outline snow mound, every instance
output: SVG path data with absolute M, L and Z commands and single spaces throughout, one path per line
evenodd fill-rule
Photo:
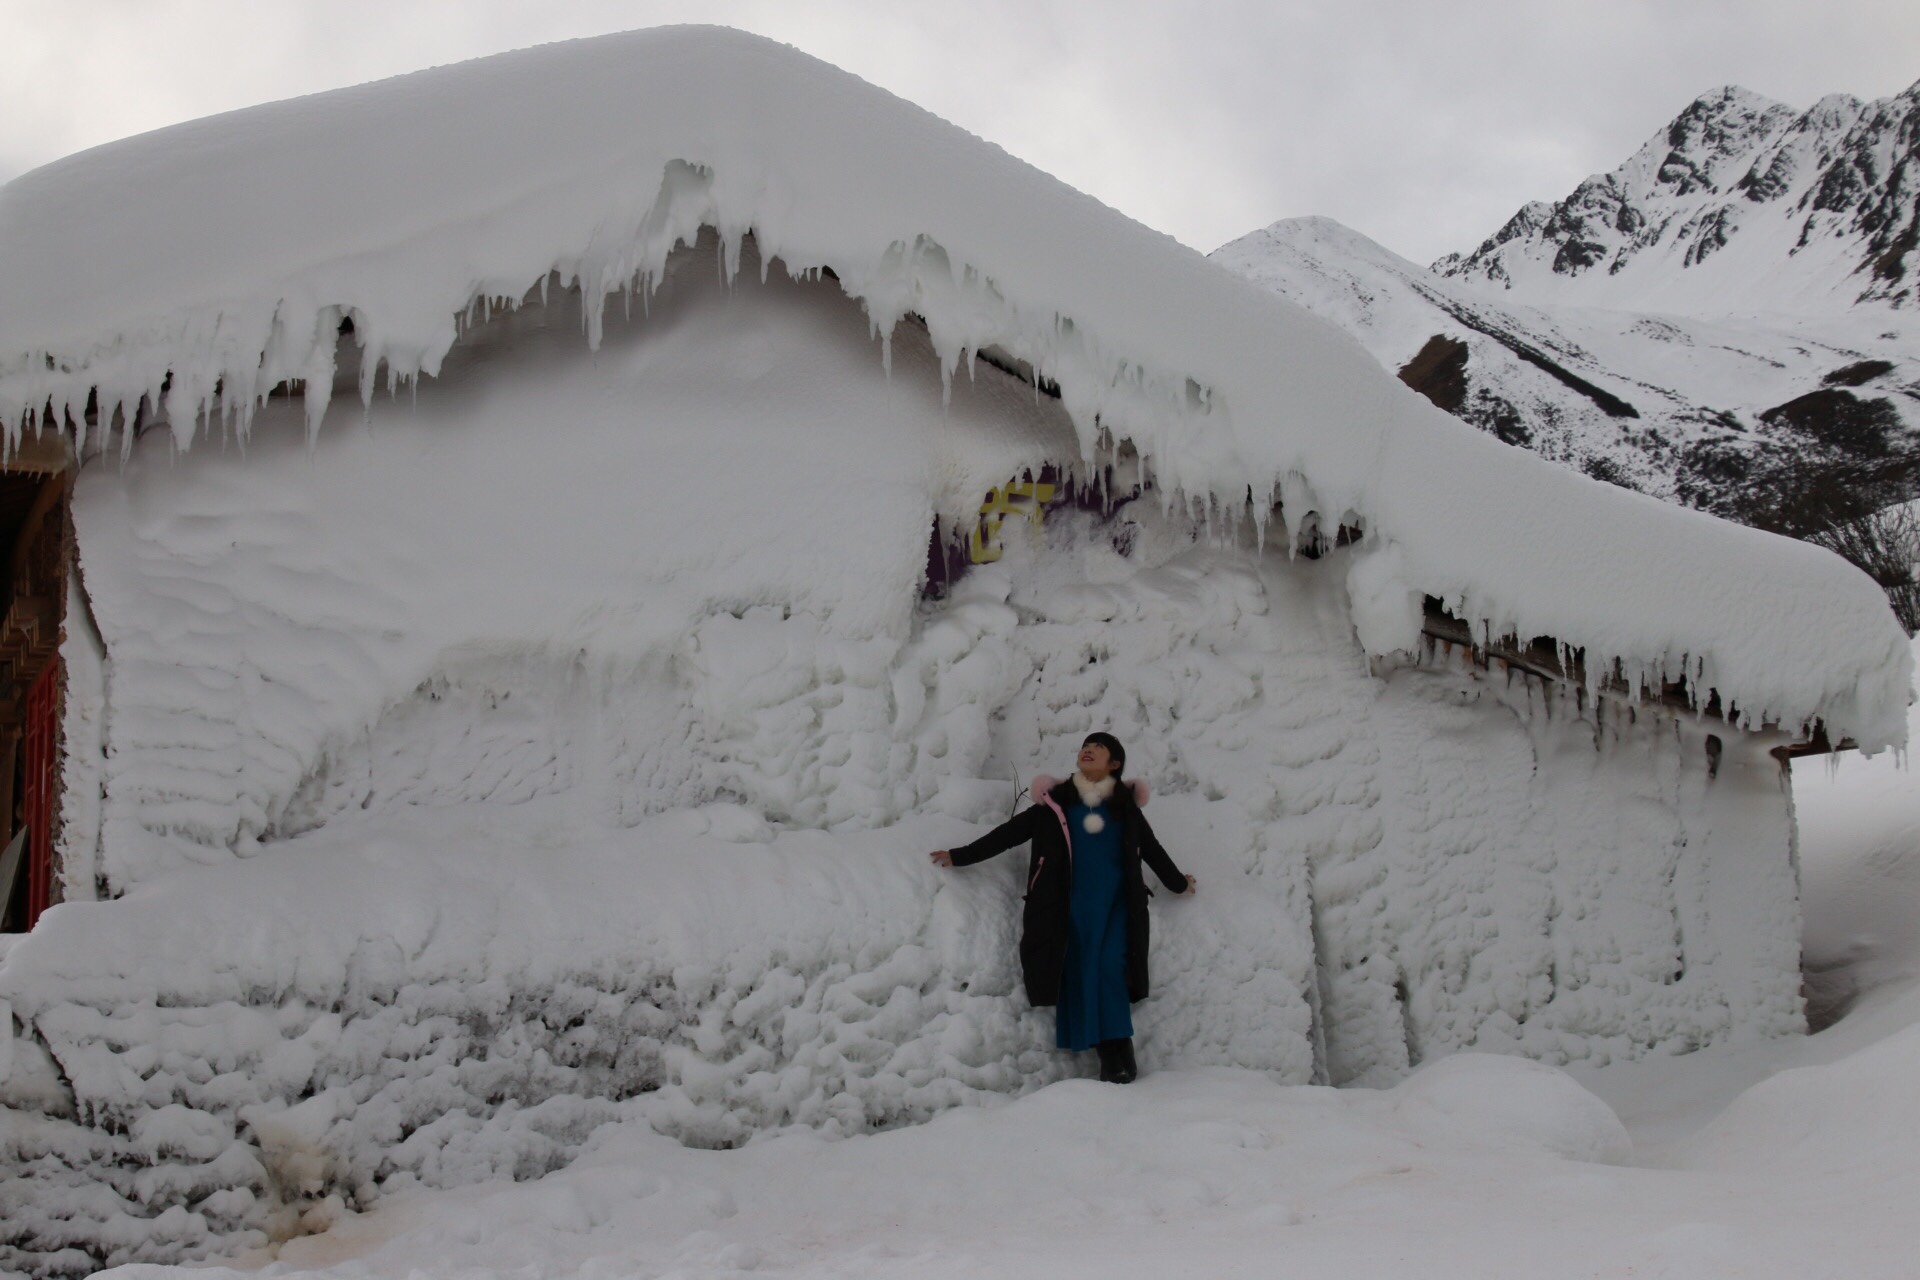
M 1164 496 L 1265 525 L 1275 507 L 1290 539 L 1309 523 L 1359 525 L 1372 552 L 1397 551 L 1370 580 L 1370 645 L 1409 647 L 1410 602 L 1431 594 L 1477 628 L 1582 646 L 1595 685 L 1615 673 L 1634 685 L 1686 678 L 1700 695 L 1713 688 L 1738 723 L 1798 728 L 1815 719 L 1871 748 L 1901 741 L 1910 662 L 1902 634 L 1873 583 L 1828 554 L 1621 494 L 1488 440 L 1403 389 L 1338 332 L 957 129 L 841 72 L 760 39 L 712 29 L 664 29 L 545 47 L 196 122 L 87 152 L 25 175 L 0 191 L 0 413 L 10 435 L 50 420 L 99 437 L 165 422 L 182 450 L 219 425 L 242 435 L 276 386 L 302 385 L 309 433 L 327 418 L 342 323 L 350 320 L 363 402 L 378 385 L 437 375 L 464 328 L 558 280 L 584 289 L 587 343 L 599 343 L 607 298 L 646 299 L 676 245 L 714 226 L 734 269 L 747 231 L 797 275 L 829 270 L 885 336 L 909 313 L 923 317 L 945 376 L 995 346 L 1057 382 L 1084 460 L 1130 441 Z
M 1843 1173 L 1860 1168 L 1910 1166 L 1920 1133 L 1920 1026 L 1910 1026 L 1834 1063 L 1785 1070 L 1750 1088 L 1699 1134 L 1680 1145 L 1675 1157 L 1682 1166 L 1720 1170 L 1759 1168 L 1789 1171 L 1798 1176 Z
M 1610 1107 L 1564 1072 L 1540 1062 L 1508 1056 L 1469 1053 L 1452 1055 L 1424 1066 L 1390 1092 L 1394 1106 L 1403 1123 L 1420 1138 L 1440 1144 L 1532 1146 L 1579 1161 L 1624 1163 L 1632 1153 L 1627 1131 Z
M 833 1142 L 789 1132 L 728 1153 L 682 1149 L 637 1123 L 606 1127 L 575 1164 L 532 1184 L 399 1194 L 372 1214 L 339 1214 L 327 1234 L 289 1241 L 273 1255 L 270 1275 L 369 1280 L 420 1273 L 544 1280 L 635 1266 L 684 1275 L 918 1276 L 1095 1275 L 1135 1280 L 1172 1275 L 1270 1276 L 1280 1255 L 1299 1274 L 1450 1280 L 1523 1280 L 1569 1274 L 1703 1276 L 1831 1274 L 1802 1264 L 1810 1254 L 1853 1261 L 1873 1247 L 1851 1237 L 1749 1240 L 1750 1225 L 1779 1218 L 1778 1196 L 1749 1197 L 1747 1183 L 1676 1184 L 1672 1174 L 1567 1161 L 1533 1146 L 1493 1150 L 1469 1140 L 1429 1141 L 1408 1132 L 1379 1094 L 1284 1086 L 1257 1072 L 1213 1069 L 1156 1073 L 1124 1088 L 1077 1080 L 1060 1082 L 998 1107 L 957 1110 L 922 1126 Z M 269 1260 L 259 1253 L 190 1271 L 139 1269 L 140 1280 L 182 1276 L 238 1280 Z

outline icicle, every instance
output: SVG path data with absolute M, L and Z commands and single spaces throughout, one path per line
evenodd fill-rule
M 370 409 L 373 397 L 377 387 L 378 368 L 382 357 L 380 350 L 370 336 L 363 346 L 358 381 L 359 394 L 363 408 Z M 356 337 L 359 332 L 356 327 Z

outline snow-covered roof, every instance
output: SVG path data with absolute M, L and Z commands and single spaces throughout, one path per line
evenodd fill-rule
M 1350 578 L 1362 643 L 1379 653 L 1415 643 L 1425 593 L 1482 629 L 1585 646 L 1595 678 L 1613 658 L 1631 678 L 1682 677 L 1719 692 L 1745 723 L 1824 721 L 1830 733 L 1877 746 L 1903 740 L 1911 656 L 1875 584 L 1830 554 L 1599 484 L 1481 435 L 1403 388 L 1341 332 L 975 137 L 857 78 L 768 40 L 715 28 L 668 28 L 552 45 L 196 121 L 95 149 L 31 172 L 0 189 L 0 410 L 10 441 L 47 406 L 77 423 L 94 397 L 100 424 L 128 423 L 143 397 L 160 406 L 184 448 L 210 412 L 245 423 L 272 387 L 304 378 L 310 431 L 319 429 L 330 394 L 339 321 L 352 318 L 368 396 L 379 359 L 393 376 L 433 375 L 476 305 L 521 298 L 557 273 L 598 297 L 648 287 L 675 245 L 710 224 L 733 246 L 747 232 L 794 273 L 828 267 L 885 334 L 909 312 L 921 315 L 949 369 L 996 345 L 1056 380 L 1089 457 L 1104 429 L 1135 444 L 1164 493 L 1263 518 L 1277 500 L 1290 527 L 1313 510 L 1358 521 L 1367 536 Z

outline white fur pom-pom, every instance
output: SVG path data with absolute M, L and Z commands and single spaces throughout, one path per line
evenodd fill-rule
M 1090 834 L 1098 834 L 1104 829 L 1105 823 L 1103 817 L 1097 813 L 1088 813 L 1083 820 L 1083 829 Z

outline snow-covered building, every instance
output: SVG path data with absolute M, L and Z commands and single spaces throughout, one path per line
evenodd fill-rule
M 33 529 L 14 552 L 15 595 L 61 623 L 57 665 L 13 665 L 9 733 L 44 744 L 16 772 L 49 799 L 23 854 L 58 904 L 0 952 L 0 1266 L 60 1272 L 290 1232 L 401 1177 L 441 1183 L 550 1169 L 624 1108 L 693 1143 L 728 1144 L 771 1124 L 858 1130 L 1054 1079 L 1068 1069 L 1015 988 L 1016 867 L 941 876 L 923 856 L 997 820 L 1091 728 L 1112 729 L 1155 789 L 1154 824 L 1203 893 L 1156 909 L 1156 996 L 1140 1009 L 1145 1064 L 1239 1063 L 1301 1082 L 1372 1083 L 1464 1046 L 1574 1061 L 1672 1051 L 1801 1028 L 1793 817 L 1779 752 L 1824 738 L 1884 747 L 1904 739 L 1910 651 L 1875 584 L 1830 554 L 1607 487 L 1489 439 L 1410 393 L 1339 331 L 904 101 L 784 47 L 723 30 L 669 29 L 542 48 L 186 124 L 68 158 L 0 188 L 0 419 Z

